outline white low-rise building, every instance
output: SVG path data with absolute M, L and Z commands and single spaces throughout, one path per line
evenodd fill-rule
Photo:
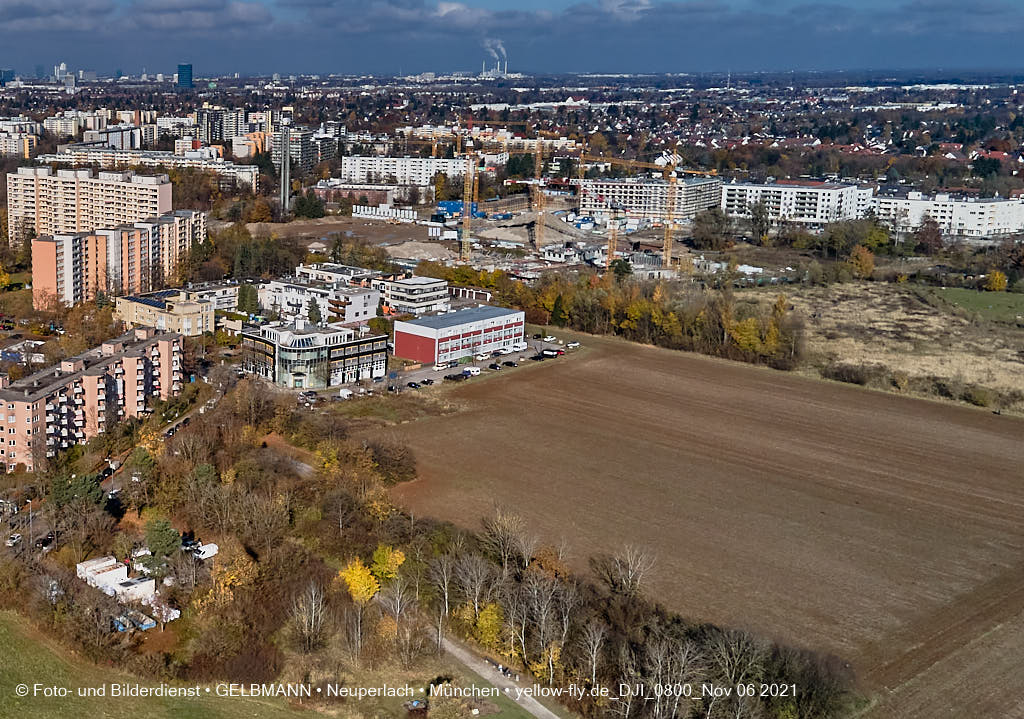
M 392 313 L 421 315 L 430 313 L 447 311 L 450 306 L 447 280 L 427 277 L 411 277 L 396 279 L 382 279 L 374 280 L 373 285 L 381 294 L 385 305 Z
M 334 282 L 322 282 L 301 278 L 285 278 L 262 282 L 258 288 L 260 306 L 265 310 L 274 312 L 284 319 L 307 318 L 311 302 L 316 302 L 323 323 L 364 324 L 376 315 L 381 295 L 378 290 Z

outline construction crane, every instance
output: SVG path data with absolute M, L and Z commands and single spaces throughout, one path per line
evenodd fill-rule
M 466 157 L 466 169 L 464 175 L 463 202 L 462 211 L 462 235 L 459 246 L 459 258 L 461 262 L 469 262 L 472 248 L 471 234 L 473 191 L 476 166 L 476 158 L 472 152 L 467 152 Z
M 543 167 L 543 150 L 542 145 L 539 141 L 535 143 L 534 160 L 535 183 L 531 187 L 534 192 L 534 204 L 536 216 L 534 237 L 535 249 L 539 249 L 543 246 L 544 224 L 544 196 L 542 183 Z
M 611 266 L 617 247 L 618 214 L 619 206 L 609 203 L 609 208 L 612 214 L 608 222 L 608 237 L 605 267 L 606 271 L 610 270 Z
M 620 158 L 592 155 L 581 153 L 580 158 L 580 171 L 582 180 L 582 166 L 585 161 L 609 163 L 639 169 L 649 169 L 662 172 L 667 184 L 664 223 L 663 252 L 663 265 L 667 268 L 671 268 L 674 243 L 674 226 L 677 195 L 677 174 L 686 174 L 710 176 L 718 175 L 716 170 L 702 171 L 696 170 L 678 169 L 674 162 L 664 165 Z M 674 153 L 673 160 L 679 156 Z

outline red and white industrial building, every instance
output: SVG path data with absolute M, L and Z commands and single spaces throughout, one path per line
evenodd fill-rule
M 523 311 L 484 305 L 408 321 L 396 321 L 394 327 L 394 354 L 399 357 L 426 363 L 448 362 L 513 346 L 524 341 L 525 316 Z

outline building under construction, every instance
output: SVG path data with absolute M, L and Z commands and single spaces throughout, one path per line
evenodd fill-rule
M 660 178 L 627 178 L 623 179 L 587 179 L 579 181 L 580 214 L 584 216 L 607 218 L 614 212 L 619 217 L 623 216 L 656 222 L 663 222 L 669 210 L 667 201 L 669 182 Z M 693 218 L 698 212 L 721 205 L 722 181 L 715 177 L 681 177 L 675 182 L 676 198 L 672 212 L 675 221 Z

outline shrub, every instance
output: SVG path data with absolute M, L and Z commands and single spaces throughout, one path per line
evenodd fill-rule
M 973 405 L 980 407 L 990 407 L 996 403 L 997 395 L 993 390 L 979 386 L 972 386 L 965 389 L 962 396 L 963 400 L 968 402 Z

